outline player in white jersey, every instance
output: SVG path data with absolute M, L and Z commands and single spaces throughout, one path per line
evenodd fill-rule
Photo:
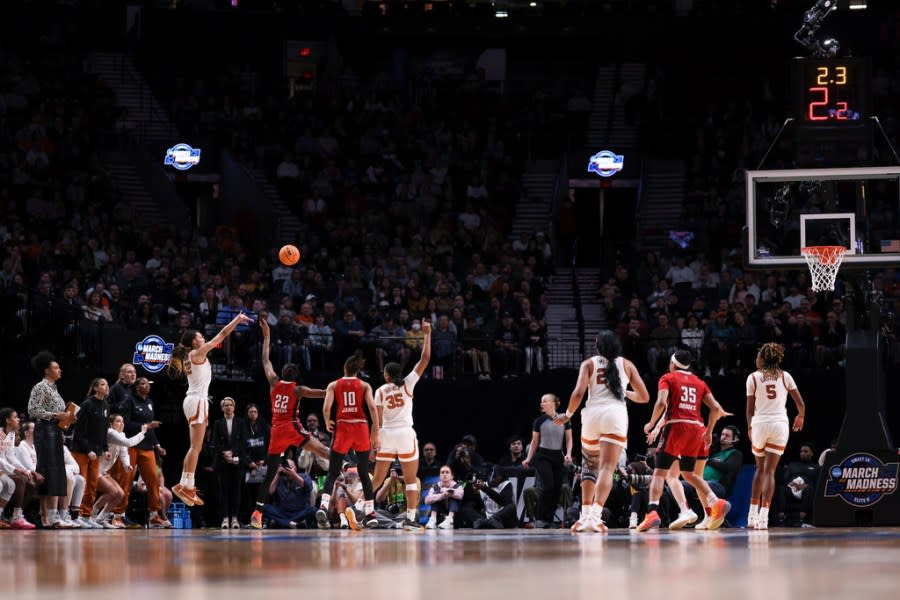
M 649 393 L 634 364 L 621 356 L 621 344 L 615 332 L 606 330 L 601 332 L 596 341 L 598 354 L 581 362 L 578 379 L 565 414 L 554 419 L 554 423 L 563 424 L 571 419 L 580 406 L 584 393 L 588 390 L 588 399 L 582 414 L 582 507 L 579 520 L 572 526 L 572 531 L 578 532 L 585 531 L 606 532 L 607 528 L 602 520 L 602 511 L 612 487 L 614 473 L 623 448 L 627 447 L 628 414 L 625 402 L 626 398 L 638 403 L 648 403 Z
M 780 344 L 766 343 L 760 349 L 756 358 L 757 370 L 749 375 L 746 382 L 748 431 L 757 468 L 753 478 L 747 528 L 767 529 L 769 508 L 775 487 L 775 471 L 788 441 L 789 425 L 786 403 L 788 394 L 793 398 L 798 413 L 793 422 L 793 431 L 800 431 L 804 424 L 805 404 L 791 374 L 779 368 L 785 352 Z
M 381 429 L 379 433 L 379 446 L 376 450 L 376 462 L 374 475 L 372 480 L 373 490 L 379 490 L 388 473 L 390 465 L 396 458 L 400 463 L 405 486 L 407 513 L 404 528 L 408 530 L 423 530 L 416 518 L 419 496 L 417 477 L 419 453 L 416 434 L 413 428 L 412 405 L 414 387 L 424 373 L 430 360 L 431 348 L 431 323 L 423 320 L 422 327 L 424 337 L 421 357 L 411 372 L 403 379 L 401 364 L 393 362 L 386 365 L 383 373 L 386 383 L 376 390 L 374 401 L 378 412 Z
M 195 330 L 188 330 L 183 334 L 179 343 L 172 352 L 172 356 L 168 369 L 169 376 L 173 378 L 187 377 L 188 387 L 183 405 L 183 410 L 189 424 L 190 448 L 184 458 L 181 481 L 171 489 L 187 506 L 203 505 L 202 499 L 197 495 L 194 477 L 196 467 L 206 431 L 208 418 L 208 392 L 212 374 L 210 362 L 207 357 L 208 352 L 223 342 L 239 324 L 253 321 L 247 314 L 239 313 L 210 340 L 206 341 L 202 333 Z

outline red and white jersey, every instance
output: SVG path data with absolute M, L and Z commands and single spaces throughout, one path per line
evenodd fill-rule
M 755 397 L 755 407 L 752 423 L 788 422 L 786 407 L 787 397 L 790 391 L 798 388 L 792 376 L 787 371 L 782 371 L 774 378 L 760 371 L 755 371 L 748 376 L 746 383 L 746 395 Z
M 356 377 L 343 377 L 335 381 L 334 392 L 334 401 L 337 407 L 336 422 L 360 423 L 368 423 L 363 409 L 365 402 L 365 391 L 362 380 Z
M 279 380 L 272 388 L 270 394 L 272 413 L 272 427 L 278 426 L 291 423 L 296 417 L 297 410 L 299 399 L 297 395 L 297 385 L 295 382 Z
M 624 406 L 624 402 L 617 397 L 610 388 L 607 382 L 607 372 L 609 364 L 606 358 L 598 355 L 591 357 L 593 367 L 588 389 L 588 397 L 585 408 L 598 406 L 617 405 Z M 614 362 L 614 368 L 618 369 L 623 390 L 627 389 L 628 381 L 624 366 L 624 361 L 623 357 L 617 357 Z
M 374 400 L 376 407 L 383 407 L 382 420 L 382 428 L 413 427 L 412 405 L 414 388 L 419 379 L 419 375 L 413 370 L 404 379 L 401 386 L 391 383 L 387 383 L 381 386 L 376 390 Z
M 694 374 L 685 370 L 678 370 L 667 373 L 660 378 L 658 385 L 658 390 L 668 390 L 666 417 L 667 424 L 678 423 L 692 423 L 703 424 L 700 408 L 703 399 L 710 391 L 706 383 Z

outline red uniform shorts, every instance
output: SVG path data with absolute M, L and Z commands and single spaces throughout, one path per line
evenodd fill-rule
M 674 457 L 693 458 L 703 458 L 709 453 L 703 441 L 703 435 L 705 431 L 705 426 L 701 424 L 685 423 L 673 423 L 665 426 L 658 444 L 658 452 L 667 454 Z
M 309 433 L 297 419 L 289 423 L 274 426 L 271 432 L 268 454 L 273 455 L 280 455 L 288 448 L 292 446 L 297 448 L 301 448 L 308 442 L 311 437 Z
M 332 450 L 339 454 L 346 454 L 351 448 L 356 452 L 368 453 L 371 447 L 368 422 L 352 423 L 338 421 L 334 439 L 332 446 Z

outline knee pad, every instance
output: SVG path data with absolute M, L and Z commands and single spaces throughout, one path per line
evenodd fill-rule
M 599 457 L 588 454 L 584 454 L 582 460 L 582 480 L 592 481 L 592 482 L 596 483 L 598 477 L 599 467 Z
M 419 487 L 417 483 L 412 483 L 414 484 L 406 484 L 405 486 L 405 490 L 408 491 L 413 492 L 417 492 L 419 491 Z

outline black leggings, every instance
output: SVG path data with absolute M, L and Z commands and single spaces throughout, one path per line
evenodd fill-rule
M 374 500 L 374 494 L 371 479 L 369 473 L 369 452 L 360 452 L 356 454 L 357 460 L 357 468 L 363 490 L 365 500 Z M 329 459 L 329 469 L 324 486 L 323 493 L 331 495 L 333 492 L 334 485 L 338 478 L 344 461 L 344 454 L 338 453 L 331 449 Z
M 542 448 L 538 448 L 532 464 L 537 473 L 541 491 L 540 512 L 540 519 L 546 522 L 552 522 L 559 500 L 561 487 L 564 482 L 564 460 L 560 450 L 550 450 Z
M 240 507 L 240 500 L 242 481 L 244 469 L 238 465 L 226 465 L 219 466 L 217 473 L 220 494 L 219 503 L 220 512 L 222 518 L 237 518 Z

